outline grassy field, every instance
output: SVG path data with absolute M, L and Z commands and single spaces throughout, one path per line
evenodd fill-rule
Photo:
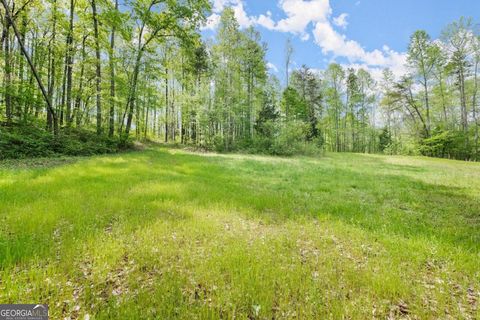
M 300 157 L 287 159 L 257 156 L 203 154 L 164 148 L 154 148 L 143 152 L 89 158 L 0 163 L 0 303 L 49 303 L 52 319 L 235 319 L 480 319 L 480 164 L 435 159 L 348 154 L 328 154 L 319 158 Z

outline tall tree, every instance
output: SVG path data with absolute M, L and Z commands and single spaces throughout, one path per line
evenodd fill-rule
M 431 129 L 431 115 L 429 95 L 429 81 L 431 77 L 435 63 L 434 59 L 438 57 L 437 55 L 433 54 L 433 48 L 430 42 L 430 37 L 425 30 L 419 30 L 412 35 L 409 46 L 407 60 L 413 74 L 414 78 L 418 78 L 424 90 L 424 100 L 426 124 L 426 135 L 429 136 Z
M 73 119 L 72 114 L 72 93 L 73 71 L 74 49 L 73 44 L 74 22 L 75 0 L 70 0 L 69 26 L 67 35 L 66 44 L 67 49 L 66 52 L 66 122 L 68 127 L 70 127 L 72 123 Z
M 92 17 L 94 30 L 95 48 L 95 53 L 96 61 L 95 59 L 96 72 L 96 76 L 95 80 L 96 84 L 96 126 L 97 134 L 101 134 L 103 129 L 102 128 L 102 100 L 101 83 L 102 79 L 101 72 L 101 54 L 100 43 L 99 26 L 97 10 L 97 5 L 96 0 L 90 0 L 92 11 Z
M 286 83 L 286 87 L 290 86 L 289 85 L 289 81 L 290 67 L 291 61 L 294 51 L 291 40 L 291 38 L 288 38 L 286 42 L 285 49 L 285 69 Z

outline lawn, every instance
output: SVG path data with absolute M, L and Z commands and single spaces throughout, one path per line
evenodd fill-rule
M 352 154 L 327 154 L 321 157 L 276 158 L 260 156 L 204 154 L 175 149 L 153 147 L 145 151 L 109 156 L 0 163 L 0 303 L 48 303 L 52 319 L 339 319 L 396 318 L 425 319 L 480 319 L 480 164 L 435 159 Z

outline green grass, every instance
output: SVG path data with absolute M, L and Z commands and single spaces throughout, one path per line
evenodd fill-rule
M 480 319 L 480 164 L 435 159 L 348 154 L 329 154 L 320 158 L 278 158 L 257 156 L 203 154 L 164 148 L 154 148 L 143 152 L 86 158 L 24 162 L 5 162 L 0 165 L 0 303 L 49 303 L 52 319 L 84 319 L 87 314 L 92 319 L 363 319 L 369 318 Z

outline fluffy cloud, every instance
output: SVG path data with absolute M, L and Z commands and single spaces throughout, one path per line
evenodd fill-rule
M 256 19 L 256 23 L 270 30 L 274 30 L 275 28 L 275 22 L 272 20 L 270 11 L 268 11 L 266 15 L 261 15 L 257 18 Z
M 287 17 L 275 22 L 271 17 L 271 13 L 266 15 L 261 15 L 257 18 L 254 19 L 255 24 L 262 26 L 270 30 L 282 32 L 291 33 L 300 36 L 302 41 L 307 41 L 311 38 L 306 28 L 311 24 L 317 22 L 326 22 L 331 13 L 331 9 L 329 4 L 329 0 L 312 0 L 308 1 L 302 0 L 279 0 L 279 7 Z
M 306 42 L 310 37 L 306 30 L 311 23 L 327 21 L 331 13 L 331 8 L 328 0 L 279 0 L 279 7 L 287 17 L 276 22 L 272 18 L 271 12 L 267 12 L 266 14 L 262 14 L 257 17 L 248 15 L 245 10 L 245 6 L 243 0 L 213 0 L 213 14 L 208 18 L 206 26 L 203 28 L 213 30 L 218 26 L 220 13 L 227 7 L 232 7 L 236 17 L 241 27 L 247 27 L 253 25 L 259 25 L 273 31 L 286 32 L 298 35 Z
M 230 7 L 234 10 L 235 16 L 241 28 L 245 28 L 250 26 L 256 23 L 255 18 L 249 17 L 245 10 L 243 0 L 213 0 L 212 12 L 213 12 L 211 16 L 207 18 L 207 22 L 203 29 L 215 30 L 218 26 L 220 22 L 220 14 L 225 8 Z
M 355 63 L 370 67 L 385 68 L 390 68 L 397 76 L 405 72 L 404 66 L 406 58 L 405 54 L 396 52 L 387 46 L 383 46 L 382 50 L 376 49 L 372 51 L 367 51 L 356 41 L 347 39 L 346 36 L 341 34 L 334 30 L 331 24 L 327 22 L 319 22 L 321 23 L 316 23 L 313 32 L 315 41 L 325 55 L 331 54 L 337 57 L 345 57 L 351 64 Z
M 267 65 L 268 68 L 276 73 L 280 72 L 279 71 L 279 70 L 276 65 L 275 65 L 272 63 L 268 62 Z
M 333 22 L 335 25 L 344 29 L 348 26 L 348 22 L 347 20 L 348 14 L 344 13 L 343 13 L 337 17 L 333 18 Z
M 214 13 L 208 17 L 206 22 L 205 26 L 202 27 L 202 30 L 212 30 L 216 29 L 220 22 L 220 15 L 216 13 Z
M 245 10 L 244 0 L 213 0 L 213 13 L 208 19 L 206 29 L 214 29 L 219 25 L 221 11 L 228 7 L 232 7 L 239 24 L 243 28 L 253 25 L 258 25 L 273 31 L 289 33 L 296 35 L 303 41 L 309 41 L 312 33 L 315 42 L 325 55 L 332 55 L 334 59 L 340 57 L 348 60 L 347 66 L 361 67 L 370 70 L 378 76 L 381 69 L 389 68 L 397 75 L 403 74 L 405 70 L 404 66 L 406 58 L 405 54 L 396 52 L 386 46 L 370 51 L 365 50 L 358 42 L 347 38 L 344 34 L 339 33 L 333 26 L 344 29 L 348 26 L 348 14 L 343 13 L 336 17 L 332 17 L 332 10 L 329 0 L 279 0 L 278 5 L 286 17 L 275 22 L 270 11 L 258 16 L 249 16 Z M 311 25 L 314 30 L 309 31 Z
M 303 35 L 306 31 L 307 26 L 311 23 L 327 21 L 329 16 L 331 13 L 331 8 L 328 0 L 314 0 L 310 1 L 298 0 L 281 0 L 279 5 L 287 17 L 277 22 L 275 26 L 275 30 L 283 32 L 288 32 Z

